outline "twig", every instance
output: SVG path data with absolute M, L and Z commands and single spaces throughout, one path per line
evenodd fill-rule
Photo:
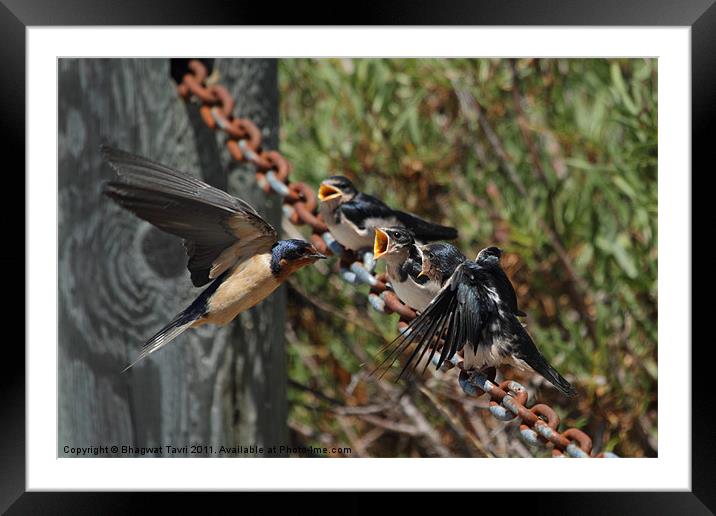
M 358 438 L 358 445 L 362 447 L 367 453 L 367 449 L 377 440 L 384 435 L 386 430 L 383 428 L 377 426 Z
M 351 449 L 355 454 L 358 458 L 366 457 L 367 453 L 365 449 L 360 441 L 351 425 L 348 425 L 343 418 L 338 418 L 338 423 L 341 428 L 348 439 Z
M 483 457 L 493 457 L 494 455 L 490 453 L 474 435 L 466 429 L 464 425 L 456 418 L 452 414 L 450 410 L 426 387 L 421 385 L 419 388 L 420 392 L 427 398 L 446 420 L 453 431 L 463 442 L 468 441 L 481 453 Z
M 293 387 L 310 393 L 314 396 L 333 405 L 342 406 L 343 402 L 337 399 L 331 397 L 327 395 L 320 391 L 314 389 L 306 385 L 300 383 L 292 379 L 289 379 L 288 382 L 289 387 Z
M 450 457 L 451 455 L 449 450 L 440 440 L 434 428 L 425 418 L 423 414 L 419 411 L 407 395 L 400 398 L 400 405 L 407 416 L 411 418 L 413 422 L 417 427 L 421 435 L 424 436 L 437 454 L 442 457 Z
M 309 393 L 319 399 L 327 402 L 334 406 L 329 407 L 304 405 L 308 408 L 315 410 L 331 412 L 338 415 L 356 415 L 373 414 L 385 411 L 389 406 L 385 404 L 357 405 L 356 406 L 346 405 L 339 400 L 330 397 L 318 391 L 289 378 L 289 386 L 294 387 Z
M 381 393 L 391 401 L 391 406 L 401 408 L 405 416 L 411 421 L 412 425 L 401 423 L 391 424 L 370 414 L 355 414 L 355 416 L 365 421 L 384 428 L 408 435 L 422 436 L 427 440 L 431 447 L 439 456 L 450 457 L 450 451 L 443 445 L 435 434 L 435 431 L 407 394 L 399 392 L 393 385 L 381 380 L 376 380 L 376 385 Z M 373 362 L 363 349 L 359 347 L 350 339 L 346 339 L 344 342 L 349 350 L 363 363 L 372 368 Z M 287 327 L 291 330 L 286 332 L 287 341 L 296 340 L 296 335 L 289 321 Z
M 312 296 L 300 287 L 294 278 L 291 278 L 287 281 L 289 288 L 312 305 L 320 310 L 325 312 L 335 317 L 348 322 L 356 326 L 381 339 L 385 337 L 378 331 L 373 322 L 369 317 L 365 317 L 360 320 L 336 309 L 332 306 Z
M 492 449 L 493 445 L 493 441 L 487 428 L 479 412 L 475 412 L 470 419 L 472 424 L 481 443 L 489 449 Z
M 374 425 L 393 432 L 400 433 L 412 436 L 417 436 L 422 433 L 420 429 L 415 426 L 389 420 L 371 415 L 356 416 L 362 420 Z

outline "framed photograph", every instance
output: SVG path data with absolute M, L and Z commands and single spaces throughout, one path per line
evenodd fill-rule
M 58 502 L 79 512 L 115 506 L 126 491 L 532 491 L 558 512 L 622 512 L 711 514 L 716 502 L 710 486 L 715 456 L 708 410 L 707 359 L 691 340 L 691 223 L 711 216 L 692 216 L 691 169 L 713 134 L 715 8 L 710 1 L 592 6 L 583 1 L 520 5 L 465 1 L 416 11 L 400 5 L 364 8 L 349 27 L 313 19 L 310 26 L 282 26 L 296 8 L 183 6 L 158 2 L 140 12 L 75 1 L 72 8 L 7 1 L 0 9 L 6 69 L 2 99 L 7 152 L 26 170 L 25 280 L 25 352 L 14 350 L 5 382 L 2 509 L 17 514 L 52 512 Z M 270 14 L 275 26 L 252 26 Z

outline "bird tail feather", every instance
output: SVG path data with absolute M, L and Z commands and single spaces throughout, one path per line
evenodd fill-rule
M 205 289 L 201 293 L 187 308 L 175 316 L 172 320 L 145 343 L 139 356 L 121 372 L 123 373 L 150 354 L 164 346 L 177 337 L 203 316 L 207 314 L 209 309 L 209 300 L 230 273 L 231 268 L 223 273 L 216 279 Z
M 198 319 L 199 315 L 194 311 L 190 307 L 176 315 L 175 318 L 160 330 L 145 343 L 139 356 L 121 371 L 123 373 L 151 354 L 164 346 L 177 337 L 192 325 Z
M 538 353 L 524 358 L 528 365 L 551 383 L 566 396 L 571 397 L 576 397 L 578 394 L 577 390 L 548 363 L 541 354 Z

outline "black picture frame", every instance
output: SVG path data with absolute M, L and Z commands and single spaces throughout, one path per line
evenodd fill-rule
M 330 4 L 281 3 L 280 9 L 269 3 L 206 0 L 199 2 L 128 0 L 70 0 L 58 1 L 0 0 L 0 62 L 3 66 L 0 95 L 5 191 L 25 191 L 25 130 L 25 60 L 27 27 L 56 25 L 280 25 L 300 21 L 312 25 L 468 25 L 691 26 L 692 102 L 692 171 L 701 166 L 704 177 L 716 133 L 716 0 L 531 0 L 475 0 L 428 2 L 397 1 L 356 5 L 342 21 L 328 15 L 336 8 Z M 5 242 L 12 242 L 3 254 L 6 313 L 3 372 L 0 376 L 0 411 L 0 510 L 13 514 L 40 514 L 61 512 L 98 514 L 120 512 L 146 507 L 146 495 L 121 493 L 25 493 L 25 354 L 10 331 L 21 324 L 13 312 L 24 307 L 25 285 L 20 285 L 19 268 L 32 275 L 26 266 L 24 227 L 5 223 Z M 591 493 L 545 493 L 497 494 L 504 508 L 531 507 L 530 512 L 597 514 L 710 514 L 716 510 L 716 491 L 713 486 L 716 475 L 716 447 L 710 411 L 711 394 L 708 352 L 713 344 L 707 340 L 692 347 L 692 488 L 691 492 Z M 709 188 L 692 188 L 692 235 L 709 235 L 715 216 L 695 208 L 699 199 L 712 196 Z M 709 253 L 698 254 L 684 249 L 684 266 L 694 266 L 709 259 Z M 344 499 L 340 504 L 355 511 L 371 510 L 372 504 L 361 497 L 354 501 Z M 185 495 L 162 494 L 162 503 L 187 507 Z M 705 320 L 709 302 L 692 303 L 695 320 Z M 8 201 L 3 205 L 9 216 L 5 220 L 16 221 L 19 208 Z M 713 283 L 712 274 L 698 278 L 705 291 Z M 687 348 L 689 343 L 659 343 Z M 46 352 L 55 352 L 51 342 Z M 244 492 L 241 505 L 248 503 Z M 291 500 L 297 506 L 306 502 Z

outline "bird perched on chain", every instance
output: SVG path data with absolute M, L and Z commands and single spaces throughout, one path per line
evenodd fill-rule
M 466 259 L 454 245 L 447 243 L 431 243 L 419 247 L 420 256 L 423 257 L 420 276 L 426 276 L 438 283 L 442 287 L 458 266 Z M 517 296 L 513 286 L 500 264 L 500 259 L 502 255 L 502 249 L 492 246 L 481 250 L 475 260 L 477 264 L 489 270 L 493 276 L 493 287 L 512 313 L 519 316 L 527 316 L 524 312 L 518 308 Z
M 401 301 L 419 312 L 424 310 L 440 289 L 443 283 L 452 273 L 459 264 L 463 262 L 466 258 L 456 247 L 446 243 L 436 243 L 426 244 L 422 249 L 429 249 L 432 258 L 430 262 L 431 266 L 427 274 L 423 273 L 422 264 L 422 253 L 421 249 L 416 243 L 412 233 L 407 229 L 399 227 L 375 228 L 374 255 L 376 260 L 381 259 L 385 261 L 387 273 L 392 289 Z
M 457 238 L 457 229 L 432 223 L 411 214 L 390 208 L 379 199 L 358 191 L 350 180 L 342 176 L 332 176 L 323 181 L 319 188 L 318 196 L 320 201 L 319 212 L 336 241 L 349 250 L 360 252 L 371 249 L 374 242 L 374 230 L 378 227 L 403 227 L 410 230 L 417 241 L 424 243 L 439 240 L 449 240 Z
M 476 261 L 467 260 L 458 266 L 435 297 L 427 307 L 391 345 L 392 349 L 379 368 L 388 363 L 388 367 L 414 343 L 414 348 L 401 371 L 399 378 L 410 368 L 416 369 L 429 349 L 423 372 L 431 362 L 439 348 L 440 352 L 436 365 L 439 369 L 444 361 L 452 359 L 457 352 L 463 351 L 463 370 L 468 371 L 478 371 L 506 364 L 522 370 L 533 370 L 541 375 L 567 396 L 577 395 L 574 387 L 555 370 L 542 355 L 510 306 L 512 301 L 504 283 L 506 276 L 498 272 L 500 253 L 498 248 L 487 248 L 479 253 Z M 429 256 L 423 253 L 423 270 L 429 270 L 431 266 Z
M 278 240 L 276 230 L 259 215 L 251 205 L 190 175 L 130 153 L 104 146 L 100 152 L 117 174 L 116 179 L 105 184 L 104 193 L 119 205 L 164 231 L 182 238 L 189 258 L 187 266 L 193 283 L 197 288 L 209 284 L 187 308 L 182 311 L 145 343 L 138 358 L 127 367 L 125 371 L 178 336 L 186 330 L 206 324 L 226 325 L 240 313 L 254 306 L 267 297 L 292 274 L 301 268 L 325 257 L 305 240 Z
M 383 259 L 386 263 L 386 270 L 393 290 L 404 303 L 418 311 L 422 312 L 459 265 L 467 259 L 456 246 L 443 242 L 436 242 L 418 246 L 411 233 L 403 228 L 375 228 L 374 255 L 376 259 Z M 526 316 L 524 312 L 518 309 L 516 294 L 512 285 L 499 263 L 503 251 L 496 247 L 488 247 L 479 252 L 475 262 L 493 271 L 495 287 L 510 310 L 518 316 Z

